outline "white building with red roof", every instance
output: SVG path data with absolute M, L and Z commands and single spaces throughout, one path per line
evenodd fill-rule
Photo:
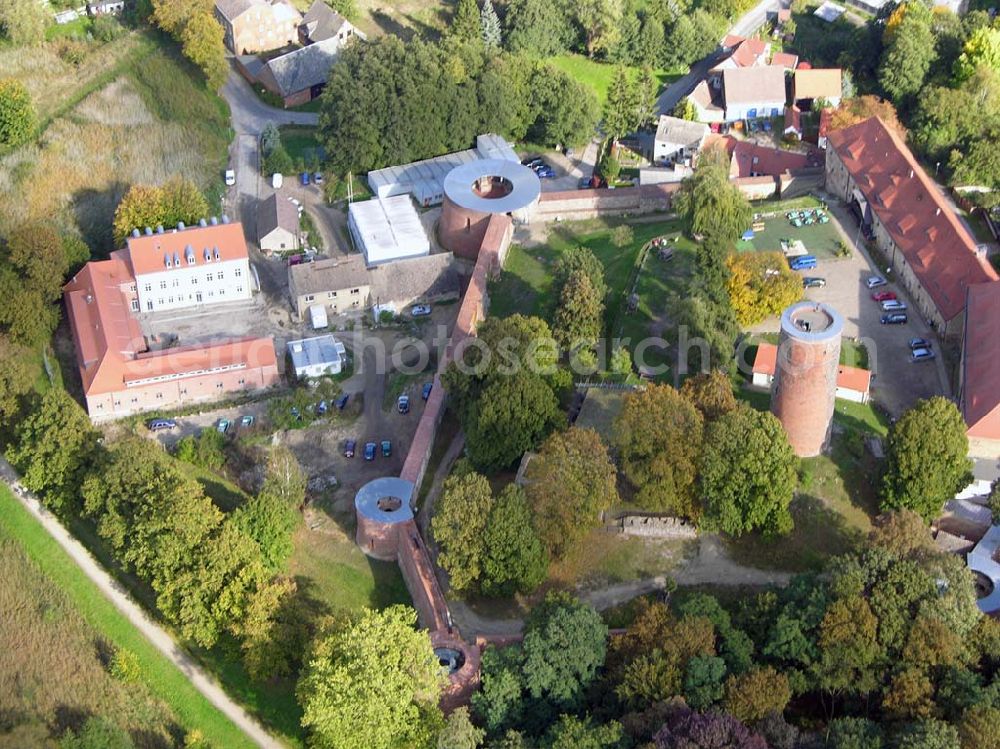
M 112 254 L 129 265 L 136 281 L 137 305 L 133 309 L 144 313 L 185 308 L 216 303 L 249 300 L 252 295 L 248 250 L 241 223 L 229 223 L 225 218 L 221 224 L 208 224 L 186 227 L 182 223 L 175 229 L 162 230 L 134 231 L 125 249 Z
M 998 280 L 998 275 L 945 199 L 938 185 L 929 178 L 900 137 L 876 116 L 846 128 L 829 132 L 826 153 L 826 189 L 851 205 L 888 259 L 897 281 L 907 290 L 921 314 L 942 334 L 957 336 L 962 334 L 967 293 L 971 286 Z

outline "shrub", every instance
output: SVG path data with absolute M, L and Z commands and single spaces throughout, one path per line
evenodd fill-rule
M 611 237 L 612 244 L 619 248 L 624 247 L 632 243 L 634 239 L 634 233 L 632 227 L 628 225 L 621 225 L 616 227 L 612 230 Z
M 124 648 L 117 648 L 112 657 L 109 667 L 109 673 L 116 679 L 125 683 L 132 683 L 137 682 L 141 679 L 142 675 L 141 665 L 137 656 L 134 652 Z

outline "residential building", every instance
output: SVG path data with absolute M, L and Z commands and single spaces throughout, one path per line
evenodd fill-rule
M 818 100 L 824 100 L 830 106 L 835 108 L 839 105 L 842 94 L 842 71 L 838 68 L 814 68 L 794 70 L 793 78 L 793 102 L 803 109 L 812 109 L 813 103 Z
M 177 228 L 164 231 L 161 227 L 141 233 L 136 229 L 128 240 L 126 248 L 112 253 L 127 262 L 135 279 L 137 294 L 132 307 L 134 312 L 156 312 L 224 302 L 251 300 L 252 291 L 248 252 L 241 223 L 230 223 L 224 218 L 223 223 L 211 225 L 203 220 L 199 226 L 189 227 L 179 224 Z
M 106 15 L 121 15 L 124 11 L 126 4 L 124 0 L 93 0 L 86 3 L 86 11 L 88 16 L 95 17 Z
M 870 400 L 871 378 L 871 372 L 865 369 L 843 365 L 838 365 L 836 379 L 835 398 L 861 403 L 866 403 Z M 757 387 L 769 389 L 772 387 L 775 373 L 778 353 L 778 346 L 764 342 L 758 345 L 752 369 L 752 384 Z
M 920 314 L 941 334 L 957 336 L 963 332 L 967 290 L 973 285 L 998 280 L 997 274 L 966 228 L 959 220 L 938 187 L 923 170 L 901 138 L 876 116 L 846 128 L 829 132 L 826 153 L 826 190 L 849 204 L 858 217 L 866 234 L 872 237 L 886 257 L 900 285 L 906 289 Z
M 771 43 L 765 40 L 753 38 L 749 39 L 738 35 L 727 35 L 720 45 L 724 51 L 730 52 L 728 56 L 710 70 L 710 74 L 715 74 L 725 70 L 744 68 L 766 65 L 771 49 Z
M 292 363 L 292 367 L 298 379 L 315 378 L 325 375 L 335 375 L 340 373 L 346 356 L 345 345 L 330 334 L 310 338 L 290 341 L 287 344 L 287 351 Z
M 773 67 L 779 67 L 788 70 L 794 70 L 799 62 L 799 59 L 797 55 L 791 53 L 781 52 L 776 52 L 771 58 L 769 65 Z
M 339 39 L 333 38 L 296 49 L 286 54 L 271 58 L 258 67 L 251 62 L 243 65 L 245 70 L 252 71 L 253 79 L 272 93 L 280 97 L 284 107 L 300 106 L 318 97 L 326 85 L 331 68 L 344 44 Z
M 301 319 L 305 319 L 314 305 L 321 305 L 332 314 L 337 315 L 362 312 L 375 305 L 401 312 L 412 304 L 440 301 L 459 297 L 460 282 L 452 253 L 439 253 L 368 268 L 362 255 L 351 255 L 344 259 L 327 259 L 289 267 L 289 288 L 292 307 Z
M 721 123 L 725 121 L 725 113 L 721 90 L 721 81 L 718 89 L 714 88 L 708 81 L 702 80 L 697 84 L 688 98 L 694 107 L 696 120 L 705 123 Z
M 682 119 L 666 115 L 660 115 L 653 143 L 653 163 L 660 164 L 690 161 L 697 154 L 709 132 L 707 124 Z
M 258 244 L 261 250 L 268 253 L 281 253 L 299 249 L 299 217 L 298 208 L 288 200 L 280 197 L 276 192 L 259 205 L 257 214 L 258 228 Z
M 299 26 L 303 16 L 286 0 L 216 0 L 215 15 L 224 31 L 224 43 L 234 54 L 241 55 L 278 49 L 296 43 L 299 37 Z
M 785 72 L 781 67 L 764 66 L 757 67 L 730 69 L 724 70 L 722 74 L 722 90 L 726 122 L 731 122 L 739 120 L 778 116 L 783 111 L 786 99 L 785 80 Z
M 378 197 L 349 204 L 348 226 L 356 248 L 362 252 L 368 266 L 427 255 L 430 251 L 430 242 L 411 199 L 407 194 L 384 198 Z
M 354 36 L 365 36 L 346 19 L 323 0 L 316 0 L 302 18 L 299 28 L 300 40 L 302 44 L 314 44 L 331 40 L 337 40 L 342 46 Z
M 814 12 L 815 16 L 828 23 L 833 23 L 844 14 L 845 10 L 843 6 L 834 3 L 829 0 L 825 0 Z
M 417 204 L 423 207 L 439 204 L 444 200 L 444 179 L 456 166 L 476 160 L 501 159 L 519 163 L 519 158 L 513 148 L 503 137 L 493 134 L 477 135 L 475 148 L 448 154 L 407 164 L 370 171 L 367 178 L 372 192 L 378 197 L 387 197 L 406 194 L 411 194 Z
M 189 403 L 214 400 L 231 393 L 265 388 L 277 383 L 279 379 L 272 338 L 247 338 L 214 342 L 208 344 L 149 351 L 133 311 L 137 286 L 129 265 L 120 255 L 108 260 L 88 262 L 64 288 L 64 298 L 72 331 L 87 410 L 94 422 L 122 417 L 150 410 L 176 408 Z
M 797 105 L 786 106 L 784 114 L 784 135 L 788 136 L 792 135 L 801 141 L 803 133 L 801 119 L 801 111 Z
M 961 363 L 959 375 L 959 405 L 968 428 L 970 456 L 995 460 L 1000 454 L 1000 282 L 973 284 L 967 288 L 966 318 L 963 334 Z
M 805 153 L 759 145 L 751 141 L 738 140 L 730 136 L 711 135 L 706 141 L 705 148 L 724 148 L 730 159 L 729 177 L 734 179 L 740 178 L 766 176 L 778 176 L 810 168 L 821 168 L 823 163 L 821 154 L 813 150 Z

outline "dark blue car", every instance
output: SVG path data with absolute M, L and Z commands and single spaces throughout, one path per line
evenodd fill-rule
M 336 406 L 339 410 L 343 410 L 346 406 L 348 402 L 349 398 L 349 394 L 345 394 L 337 398 L 336 402 Z
M 423 385 L 422 396 L 423 400 L 428 400 L 431 393 L 433 387 L 433 383 L 428 382 Z
M 377 447 L 375 442 L 366 442 L 364 450 L 364 459 L 367 461 L 373 461 L 376 456 L 376 449 Z
M 303 172 L 300 176 L 301 185 L 306 186 L 310 185 L 310 174 L 307 172 Z

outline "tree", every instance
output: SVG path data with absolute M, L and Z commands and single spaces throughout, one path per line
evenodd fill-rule
M 1000 749 L 1000 709 L 983 704 L 973 706 L 965 712 L 960 721 L 958 727 L 962 749 Z
M 355 619 L 319 637 L 313 647 L 296 690 L 298 699 L 303 709 L 302 725 L 311 732 L 311 746 L 343 749 L 389 749 L 402 746 L 418 746 L 427 743 L 442 718 L 437 704 L 443 678 L 427 632 L 414 630 L 418 616 L 412 608 L 395 605 L 381 611 L 365 610 Z
M 718 656 L 695 656 L 689 661 L 685 670 L 683 685 L 683 695 L 688 704 L 695 709 L 702 710 L 707 708 L 721 700 L 724 694 L 723 682 L 726 672 L 726 662 Z
M 781 714 L 791 699 L 791 691 L 787 676 L 770 667 L 754 669 L 739 675 L 733 675 L 726 679 L 723 706 L 725 710 L 744 722 L 751 723 L 762 719 L 771 711 Z
M 501 29 L 500 22 L 492 3 L 491 0 L 483 0 L 483 5 L 480 14 L 480 31 L 483 42 L 488 51 L 499 51 L 502 44 Z
M 56 301 L 61 295 L 61 285 L 69 265 L 62 238 L 51 225 L 36 223 L 27 223 L 17 227 L 9 236 L 5 253 L 0 254 L 0 262 L 5 261 L 19 274 L 22 291 L 38 293 L 46 302 Z
M 867 600 L 859 596 L 852 596 L 835 601 L 828 609 L 820 624 L 818 641 L 821 653 L 821 661 L 819 665 L 821 686 L 831 692 L 837 693 L 844 692 L 863 694 L 873 691 L 878 686 L 878 670 L 883 653 L 877 642 L 877 631 L 878 621 Z
M 669 512 L 691 518 L 697 517 L 700 511 L 695 498 L 697 467 L 702 445 L 703 418 L 693 405 L 668 384 L 654 384 L 626 396 L 623 407 L 614 424 L 613 444 L 619 454 L 624 475 L 636 490 L 635 502 L 644 509 Z
M 527 54 L 540 58 L 552 57 L 566 51 L 574 38 L 570 15 L 564 4 L 547 0 L 512 0 L 507 6 L 507 12 L 505 17 L 507 46 L 512 53 L 519 54 Z
M 599 52 L 604 51 L 612 47 L 616 40 L 619 32 L 619 24 L 622 14 L 621 0 L 582 0 L 573 6 L 577 21 L 584 31 L 586 55 L 592 58 Z
M 31 364 L 32 356 L 30 349 L 11 340 L 9 336 L 0 332 L 0 361 L 4 362 L 0 370 L 0 425 L 0 429 L 6 429 L 7 425 L 14 424 L 23 404 L 24 397 L 32 390 L 36 373 Z
M 894 30 L 888 24 L 885 32 L 887 39 L 878 76 L 882 89 L 896 102 L 905 101 L 919 91 L 936 56 L 933 34 L 930 27 L 930 14 L 926 7 L 916 2 L 910 2 L 899 7 L 907 12 Z
M 213 5 L 212 0 L 152 0 L 153 8 L 153 20 L 159 27 L 172 36 L 179 37 L 189 19 L 200 12 L 211 12 Z
M 229 67 L 225 57 L 224 30 L 211 13 L 203 10 L 192 16 L 187 22 L 180 37 L 183 54 L 202 70 L 211 89 L 216 90 L 221 88 L 229 74 Z
M 209 213 L 207 201 L 193 183 L 181 177 L 173 177 L 161 186 L 132 185 L 125 194 L 116 209 L 113 224 L 115 242 L 121 244 L 134 229 L 162 225 L 166 227 L 176 226 L 178 222 L 193 224 Z
M 640 93 L 624 66 L 618 66 L 611 81 L 608 91 L 603 113 L 603 122 L 604 130 L 615 144 L 623 136 L 635 130 L 640 123 L 639 111 Z
M 619 749 L 624 739 L 622 726 L 616 721 L 597 725 L 590 717 L 582 718 L 565 714 L 560 716 L 558 721 L 549 727 L 546 738 L 549 749 Z
M 259 546 L 263 563 L 269 572 L 281 570 L 293 551 L 292 535 L 299 524 L 300 516 L 293 507 L 272 494 L 262 492 L 237 509 L 232 515 L 233 521 L 245 535 L 254 540 Z
M 723 370 L 716 369 L 710 372 L 689 377 L 684 381 L 679 393 L 692 404 L 700 412 L 706 423 L 713 421 L 737 408 L 737 402 L 733 393 L 733 387 L 730 379 Z
M 188 463 L 212 470 L 218 470 L 222 468 L 226 460 L 225 449 L 225 438 L 216 428 L 204 428 L 197 437 L 189 435 L 179 440 L 175 448 L 175 455 L 178 459 Z
M 881 731 L 878 725 L 867 719 L 854 717 L 842 717 L 832 720 L 828 727 L 828 735 L 827 742 L 830 749 L 883 749 L 883 744 Z
M 725 261 L 729 270 L 728 293 L 734 311 L 741 326 L 750 327 L 759 323 L 768 317 L 779 313 L 802 298 L 802 276 L 791 270 L 781 252 L 746 252 L 730 254 Z
M 572 427 L 565 431 L 552 434 L 541 446 L 538 453 L 529 463 L 525 474 L 527 498 L 533 514 L 534 524 L 545 547 L 553 557 L 560 558 L 576 546 L 590 530 L 600 522 L 600 514 L 617 503 L 616 470 L 598 433 L 591 429 Z
M 531 514 L 523 489 L 511 483 L 503 490 L 490 509 L 487 524 L 482 533 L 481 588 L 485 595 L 499 597 L 508 597 L 516 593 L 526 593 L 535 589 L 544 579 L 547 569 L 547 554 L 533 526 Z
M 34 130 L 36 122 L 35 111 L 28 91 L 22 82 L 12 78 L 2 78 L 0 82 L 0 147 L 15 147 L 27 141 L 31 136 Z
M 928 718 L 915 723 L 908 724 L 899 732 L 897 738 L 898 746 L 908 749 L 961 749 L 957 728 L 943 721 L 932 718 Z
M 789 532 L 793 524 L 788 508 L 795 488 L 797 460 L 777 419 L 770 413 L 756 411 L 744 405 L 712 422 L 706 429 L 700 471 L 705 524 L 736 536 L 758 528 L 768 534 Z
M 592 284 L 588 275 L 580 270 L 572 274 L 562 288 L 553 324 L 553 334 L 562 347 L 568 350 L 572 350 L 581 346 L 593 347 L 600 337 L 603 323 L 604 304 L 602 298 Z
M 449 29 L 449 35 L 464 42 L 472 42 L 482 38 L 481 17 L 476 0 L 459 0 L 456 5 L 454 14 Z
M 761 736 L 753 732 L 731 714 L 711 710 L 701 714 L 682 704 L 672 707 L 671 712 L 665 724 L 654 736 L 654 745 L 656 749 L 676 749 L 681 746 L 685 749 L 767 749 L 767 744 Z
M 711 151 L 702 157 L 697 171 L 691 176 L 684 179 L 681 188 L 676 194 L 674 204 L 678 213 L 684 220 L 690 234 L 731 243 L 740 237 L 750 224 L 751 214 L 749 203 L 737 187 L 729 182 L 727 169 L 720 155 Z
M 697 110 L 694 104 L 689 98 L 685 97 L 680 100 L 675 107 L 672 115 L 678 118 L 690 121 L 695 121 L 697 118 Z
M 307 484 L 307 476 L 293 453 L 286 447 L 279 444 L 270 448 L 267 455 L 264 480 L 259 493 L 273 497 L 290 508 L 297 509 L 304 503 Z
M 972 32 L 966 40 L 961 54 L 956 62 L 955 76 L 960 81 L 969 80 L 979 67 L 986 67 L 996 71 L 1000 71 L 1000 28 L 980 27 Z
M 39 405 L 16 427 L 14 443 L 8 450 L 7 455 L 11 462 L 18 470 L 26 487 L 40 494 L 44 505 L 64 517 L 71 513 L 78 501 L 78 492 L 85 473 L 97 454 L 97 433 L 86 414 L 66 391 L 54 386 L 44 394 Z
M 919 402 L 901 416 L 891 429 L 887 449 L 887 466 L 882 489 L 882 510 L 912 509 L 929 522 L 939 515 L 943 505 L 971 482 L 971 462 L 968 457 L 968 440 L 965 423 L 957 407 L 948 399 L 938 396 Z
M 534 608 L 525 621 L 524 636 L 521 647 L 521 668 L 525 690 L 533 699 L 542 701 L 560 710 L 573 710 L 578 706 L 586 688 L 590 685 L 604 661 L 606 650 L 607 627 L 594 609 L 566 593 L 549 593 L 543 602 Z
M 477 727 L 471 722 L 468 707 L 462 706 L 453 711 L 448 717 L 444 727 L 438 735 L 437 742 L 437 749 L 478 749 L 485 736 L 485 731 Z
M 872 117 L 879 117 L 886 126 L 905 139 L 906 131 L 899 119 L 895 108 L 892 103 L 873 95 L 866 95 L 843 100 L 839 106 L 833 111 L 830 121 L 830 131 L 842 129 Z
M 45 30 L 50 21 L 47 11 L 47 6 L 40 3 L 24 2 L 20 0 L 0 0 L 0 32 L 15 46 L 30 46 L 41 44 L 45 39 Z
M 96 716 L 88 717 L 78 733 L 68 730 L 59 743 L 59 749 L 134 749 L 134 744 L 128 732 L 107 718 Z
M 485 477 L 472 471 L 451 475 L 445 482 L 431 525 L 434 537 L 440 548 L 438 562 L 448 574 L 451 587 L 458 591 L 472 589 L 482 578 L 482 564 L 484 553 L 484 534 L 487 530 L 493 504 L 493 497 L 489 483 Z
M 191 180 L 178 176 L 173 176 L 163 183 L 162 187 L 160 207 L 162 218 L 161 222 L 166 226 L 176 225 L 180 222 L 190 225 L 207 216 L 209 212 L 208 202 L 200 190 Z
M 658 119 L 658 95 L 660 86 L 652 71 L 656 61 L 646 63 L 643 67 L 636 85 L 637 91 L 637 126 L 641 128 L 652 126 Z M 661 24 L 647 23 L 643 26 L 644 32 L 647 25 L 653 28 L 652 34 L 659 34 L 659 39 L 662 46 L 663 33 Z

